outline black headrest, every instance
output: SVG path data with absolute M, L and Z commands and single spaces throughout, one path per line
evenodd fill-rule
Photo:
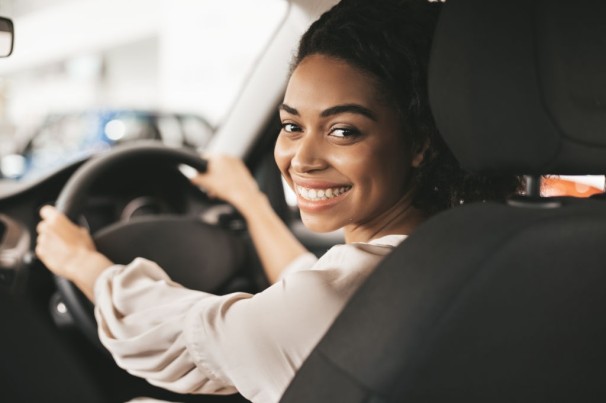
M 497 172 L 519 174 L 604 174 L 606 170 L 606 0 L 448 0 L 442 10 L 433 45 L 429 83 L 430 99 L 438 127 L 464 168 L 477 172 Z

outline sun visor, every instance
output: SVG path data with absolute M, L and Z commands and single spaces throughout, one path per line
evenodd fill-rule
M 464 168 L 476 172 L 495 172 L 521 174 L 604 174 L 606 170 L 606 2 L 599 0 L 550 1 L 546 0 L 448 0 L 443 8 L 434 40 L 429 76 L 430 100 L 438 128 Z

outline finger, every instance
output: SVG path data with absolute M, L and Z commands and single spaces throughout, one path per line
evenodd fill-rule
M 36 256 L 39 258 L 43 257 L 44 255 L 43 246 L 42 246 L 39 244 L 37 244 L 34 251 Z
M 51 228 L 59 233 L 64 234 L 69 233 L 80 227 L 69 219 L 68 217 L 53 206 L 44 206 L 41 210 L 41 215 L 44 221 L 48 223 L 48 228 Z
M 48 242 L 46 235 L 43 234 L 37 238 L 37 242 L 35 248 L 35 252 L 37 256 L 46 256 L 46 252 L 48 248 L 49 247 Z
M 61 212 L 54 207 L 50 205 L 44 205 L 40 210 L 40 215 L 43 219 L 45 221 L 52 225 L 61 225 L 67 222 L 71 223 L 72 222 L 66 218 Z
M 41 234 L 47 231 L 48 227 L 48 225 L 46 221 L 40 221 L 36 227 L 36 232 L 39 234 Z
M 40 209 L 39 213 L 40 215 L 43 219 L 47 219 L 54 216 L 59 213 L 57 209 L 50 205 L 45 205 Z
M 206 168 L 204 171 L 200 171 L 194 168 L 188 166 L 187 172 L 183 172 L 191 181 L 195 183 L 194 179 L 204 176 L 208 174 L 210 170 L 210 162 L 213 157 L 209 152 L 203 152 L 200 154 L 200 158 L 206 161 Z
M 198 174 L 196 175 L 190 179 L 192 183 L 200 187 L 204 187 L 203 188 L 207 186 L 207 180 L 208 178 L 202 174 Z
M 37 246 L 44 243 L 45 242 L 46 234 L 42 233 L 38 234 L 36 241 Z

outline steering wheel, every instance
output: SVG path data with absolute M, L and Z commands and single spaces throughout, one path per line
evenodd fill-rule
M 127 264 L 137 257 L 143 257 L 158 263 L 172 279 L 189 288 L 204 291 L 217 291 L 238 275 L 245 260 L 246 248 L 242 239 L 226 229 L 202 222 L 200 218 L 175 215 L 142 216 L 126 222 L 113 223 L 92 235 L 98 250 L 117 264 Z M 117 147 L 108 153 L 90 159 L 77 170 L 62 189 L 56 202 L 56 208 L 77 224 L 90 191 L 96 180 L 134 162 L 153 162 L 155 167 L 162 163 L 169 168 L 184 164 L 204 173 L 208 163 L 191 150 L 169 148 L 157 142 L 146 142 Z M 92 343 L 101 347 L 97 332 L 97 327 L 93 312 L 93 306 L 74 284 L 62 277 L 54 276 L 58 291 L 77 326 Z

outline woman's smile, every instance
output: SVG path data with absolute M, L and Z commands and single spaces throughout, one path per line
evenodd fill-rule
M 352 188 L 352 184 L 338 184 L 316 180 L 312 181 L 304 181 L 294 180 L 294 189 L 297 196 L 299 208 L 305 212 L 317 212 L 331 208 L 344 200 Z
M 305 200 L 317 202 L 317 201 L 330 200 L 342 195 L 351 189 L 351 186 L 333 187 L 322 189 L 302 187 L 298 185 L 296 189 L 298 194 Z

